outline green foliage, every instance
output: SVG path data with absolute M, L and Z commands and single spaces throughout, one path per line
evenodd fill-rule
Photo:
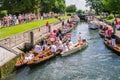
M 80 10 L 75 11 L 78 13 L 82 13 L 84 11 Z
M 69 5 L 71 6 L 67 6 L 66 11 L 69 12 L 75 12 L 77 8 L 76 7 L 75 5 Z
M 71 13 L 68 13 L 67 16 L 71 16 Z
M 13 14 L 18 13 L 16 14 L 21 13 L 26 13 L 33 12 L 39 14 L 41 9 L 42 14 L 43 12 L 48 13 L 52 11 L 56 13 L 64 13 L 66 8 L 65 1 L 66 0 L 4 0 L 3 2 L 2 9 L 4 9 L 8 11 L 8 13 Z
M 12 60 L 7 63 L 1 67 L 0 68 L 0 72 L 1 78 L 4 78 L 10 74 L 14 69 L 15 64 L 16 62 L 16 58 Z
M 42 6 L 40 7 L 42 12 L 48 13 L 48 12 L 52 11 L 56 13 L 64 13 L 66 8 L 66 6 L 63 0 L 42 0 L 40 5 Z
M 115 15 L 111 14 L 108 16 L 108 20 L 110 20 L 114 18 L 114 16 Z
M 102 2 L 102 0 L 86 0 L 87 4 L 87 6 L 90 6 L 90 8 L 95 10 L 97 14 L 103 10 L 104 6 Z
M 108 9 L 108 11 L 117 13 L 118 12 L 119 14 L 120 10 L 119 4 L 120 6 L 120 0 L 108 0 L 110 1 L 106 0 L 102 0 L 104 4 L 106 7 L 104 7 Z
M 1 18 L 7 14 L 7 11 L 6 10 L 2 10 L 0 13 L 0 18 Z

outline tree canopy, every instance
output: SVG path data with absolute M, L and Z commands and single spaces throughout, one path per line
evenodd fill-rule
M 119 4 L 120 6 L 120 0 L 86 0 L 87 4 L 87 6 L 90 6 L 90 8 L 95 10 L 97 13 L 102 12 L 107 12 L 112 13 L 112 12 L 116 13 L 120 13 L 120 9 Z
M 75 5 L 69 5 L 68 7 L 67 5 L 66 11 L 69 12 L 76 12 L 76 8 L 77 9 Z
M 37 13 L 41 11 L 42 12 L 48 13 L 49 12 L 64 13 L 66 8 L 65 1 L 66 0 L 2 0 L 2 4 L 0 9 L 2 10 L 6 10 L 9 11 L 7 12 L 11 14 L 22 13 L 27 13 L 32 12 Z

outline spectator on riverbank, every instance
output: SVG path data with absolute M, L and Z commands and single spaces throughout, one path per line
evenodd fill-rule
M 47 20 L 46 27 L 46 33 L 48 33 L 50 28 L 49 29 L 50 26 Z

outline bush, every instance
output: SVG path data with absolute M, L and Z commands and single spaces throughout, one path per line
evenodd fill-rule
M 71 13 L 68 13 L 67 16 L 71 16 Z
M 7 13 L 7 11 L 6 10 L 2 10 L 1 12 L 0 10 L 0 18 L 4 17 Z
M 58 18 L 58 16 L 55 16 L 55 18 Z
M 115 17 L 113 16 L 115 15 L 111 14 L 108 16 L 108 20 L 113 19 Z

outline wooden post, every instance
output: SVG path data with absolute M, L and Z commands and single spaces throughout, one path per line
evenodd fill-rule
M 30 42 L 33 46 L 34 44 L 34 34 L 31 30 L 30 35 Z

